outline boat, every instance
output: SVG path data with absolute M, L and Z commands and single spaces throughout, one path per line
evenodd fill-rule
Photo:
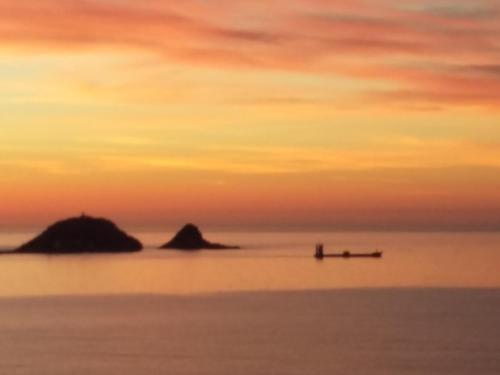
M 342 253 L 338 253 L 324 254 L 324 244 L 316 244 L 316 250 L 314 256 L 316 259 L 331 258 L 382 258 L 383 252 L 378 250 L 373 252 L 365 253 L 353 253 L 349 251 L 343 251 Z

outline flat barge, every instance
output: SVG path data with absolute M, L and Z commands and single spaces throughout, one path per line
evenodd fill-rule
M 324 246 L 321 244 L 316 245 L 316 250 L 314 256 L 316 259 L 333 258 L 343 258 L 347 259 L 352 258 L 382 258 L 383 252 L 377 250 L 373 252 L 365 253 L 353 253 L 349 251 L 344 251 L 341 253 L 334 253 L 328 254 L 324 253 Z

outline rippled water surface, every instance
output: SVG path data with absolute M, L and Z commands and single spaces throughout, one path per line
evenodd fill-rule
M 363 375 L 367 374 L 424 375 L 496 375 L 500 373 L 498 328 L 500 323 L 500 292 L 492 290 L 412 290 L 369 290 L 271 292 L 178 296 L 47 297 L 20 299 L 0 299 L 0 368 L 2 373 L 13 375 L 113 375 L 164 374 L 257 375 L 262 374 Z

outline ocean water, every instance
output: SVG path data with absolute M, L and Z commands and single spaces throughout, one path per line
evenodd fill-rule
M 58 256 L 29 255 L 0 257 L 0 374 L 26 375 L 93 374 L 101 375 L 182 374 L 355 374 L 421 374 L 500 375 L 500 233 L 374 233 L 208 233 L 206 238 L 225 243 L 243 245 L 243 250 L 184 252 L 155 250 L 172 234 L 134 233 L 148 246 L 144 252 L 133 254 Z M 323 241 L 328 251 L 371 251 L 377 247 L 384 251 L 384 259 L 332 259 L 317 261 L 312 257 L 315 241 Z M 11 248 L 30 238 L 31 233 L 0 234 L 0 248 Z
M 0 258 L 0 296 L 14 296 L 104 294 L 135 294 L 139 293 L 176 294 L 248 291 L 273 291 L 351 288 L 434 287 L 451 287 L 500 288 L 500 233 L 374 233 L 207 233 L 206 238 L 224 243 L 241 245 L 244 249 L 236 250 L 185 252 L 155 249 L 173 235 L 160 233 L 134 233 L 147 247 L 143 252 L 130 254 L 55 256 L 34 255 L 4 256 Z M 326 259 L 319 262 L 312 257 L 316 241 L 324 241 L 327 252 L 348 250 L 357 251 L 372 251 L 376 248 L 384 251 L 384 259 Z M 0 236 L 0 248 L 11 248 L 29 239 L 33 233 L 22 233 Z
M 0 373 L 12 375 L 108 375 L 167 374 L 254 375 L 265 374 L 362 375 L 366 374 L 433 375 L 498 375 L 500 371 L 499 352 L 500 294 L 499 290 L 453 289 L 383 289 L 360 290 L 353 289 L 328 291 L 226 293 L 210 295 L 163 296 L 145 295 L 55 297 L 0 299 Z

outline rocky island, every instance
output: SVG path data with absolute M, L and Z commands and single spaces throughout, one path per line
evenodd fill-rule
M 212 249 L 237 249 L 240 247 L 234 246 L 228 246 L 217 243 L 212 243 L 204 239 L 202 234 L 200 230 L 195 225 L 191 224 L 187 224 L 175 235 L 173 239 L 161 247 L 161 249 L 174 249 L 189 250 Z
M 100 218 L 95 218 L 84 215 L 78 217 L 72 218 L 57 222 L 46 229 L 43 233 L 20 247 L 15 251 L 19 253 L 69 254 L 76 253 L 108 253 L 140 251 L 143 245 L 136 239 L 130 236 L 120 229 L 112 222 L 106 219 Z

